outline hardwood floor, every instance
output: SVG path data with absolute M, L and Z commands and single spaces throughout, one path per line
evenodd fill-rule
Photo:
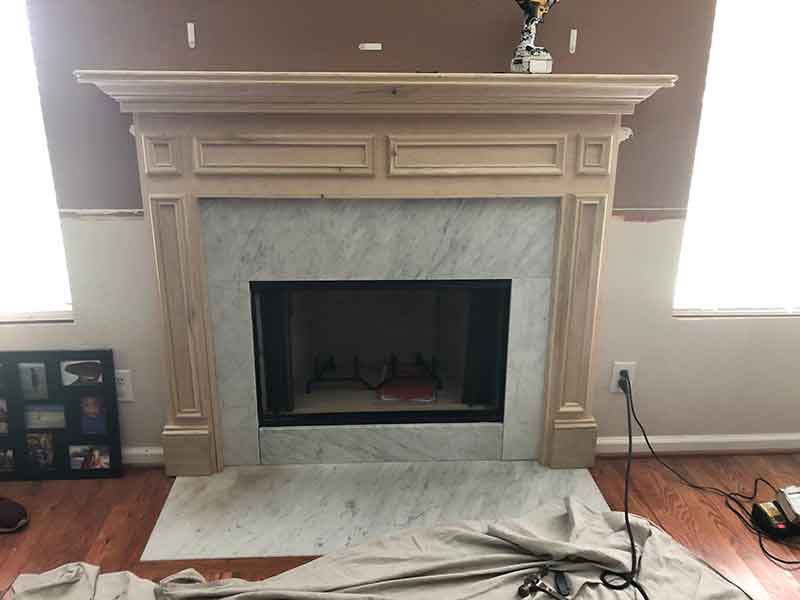
M 184 568 L 193 567 L 210 579 L 229 578 L 260 579 L 291 569 L 315 557 L 299 557 L 140 562 L 139 558 L 173 482 L 158 469 L 132 469 L 122 479 L 104 480 L 0 483 L 0 495 L 22 502 L 31 514 L 31 524 L 19 533 L 0 536 L 0 598 L 19 572 L 40 572 L 70 561 L 85 561 L 100 565 L 104 571 L 131 570 L 141 576 L 157 580 Z M 773 599 L 800 597 L 800 571 L 786 571 L 772 564 L 761 554 L 756 541 L 724 507 L 722 500 L 679 486 L 672 475 L 650 459 L 637 459 L 634 467 L 631 501 L 631 511 L 649 518 L 694 552 L 742 586 L 756 598 Z M 764 456 L 670 457 L 669 461 L 685 476 L 700 483 L 715 485 L 733 490 L 748 491 L 754 477 L 760 474 L 779 486 L 800 481 L 800 455 Z M 623 459 L 601 459 L 591 472 L 613 510 L 622 510 L 624 463 Z M 779 547 L 774 552 L 789 556 L 793 554 Z M 771 493 L 765 490 L 762 499 L 768 499 Z M 793 556 L 800 561 L 800 550 Z
M 800 598 L 800 571 L 795 568 L 783 569 L 772 563 L 761 553 L 757 540 L 725 506 L 723 499 L 687 488 L 653 459 L 637 459 L 633 466 L 630 507 L 632 512 L 647 517 L 700 557 L 741 586 L 755 598 L 772 599 Z M 666 461 L 682 475 L 695 483 L 714 486 L 730 491 L 751 492 L 754 478 L 761 475 L 778 487 L 800 482 L 800 455 L 790 454 L 771 455 L 708 456 L 696 457 L 666 457 Z M 612 510 L 623 510 L 624 459 L 601 459 L 591 471 Z M 767 541 L 767 546 L 775 555 L 800 561 L 800 550 L 795 552 Z M 763 485 L 758 500 L 774 499 L 774 493 Z
M 82 561 L 100 565 L 104 571 L 130 570 L 143 577 L 157 580 L 185 568 L 193 567 L 209 579 L 236 577 L 248 579 L 260 579 L 282 572 L 309 561 L 314 557 L 140 562 L 140 557 L 174 480 L 165 476 L 160 469 L 131 469 L 120 479 L 69 481 L 22 482 L 0 482 L 0 495 L 21 502 L 30 513 L 30 525 L 19 533 L 0 536 L 0 599 L 19 572 L 42 572 L 67 562 Z

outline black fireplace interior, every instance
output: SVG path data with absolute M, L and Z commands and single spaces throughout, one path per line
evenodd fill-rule
M 502 421 L 511 280 L 415 280 L 411 281 L 333 281 L 251 282 L 259 415 L 263 426 L 377 423 Z

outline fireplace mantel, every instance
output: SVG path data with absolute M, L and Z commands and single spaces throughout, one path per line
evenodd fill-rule
M 331 114 L 396 113 L 429 114 L 632 114 L 636 105 L 663 87 L 672 87 L 677 78 L 671 75 L 599 75 L 566 74 L 544 75 L 430 73 L 315 73 L 120 71 L 102 71 L 80 70 L 75 73 L 79 82 L 93 84 L 119 102 L 124 112 L 217 113 L 296 113 Z
M 122 111 L 133 113 L 145 213 L 152 231 L 164 327 L 165 364 L 170 387 L 166 410 L 167 421 L 162 437 L 168 474 L 203 474 L 220 470 L 226 464 L 222 435 L 242 435 L 223 428 L 225 417 L 254 428 L 255 399 L 243 398 L 234 406 L 220 406 L 203 239 L 199 206 L 202 199 L 360 199 L 542 199 L 559 206 L 551 281 L 548 338 L 538 430 L 515 429 L 514 435 L 537 440 L 527 455 L 511 454 L 507 458 L 534 458 L 553 467 L 585 467 L 593 462 L 597 428 L 592 412 L 591 370 L 598 282 L 602 263 L 605 226 L 612 209 L 618 145 L 631 134 L 620 119 L 661 88 L 674 86 L 675 75 L 563 75 L 202 72 L 77 70 L 77 81 L 93 84 L 119 103 Z

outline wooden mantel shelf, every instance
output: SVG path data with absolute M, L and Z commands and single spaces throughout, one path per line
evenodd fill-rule
M 78 70 L 74 73 L 79 82 L 93 84 L 120 103 L 122 112 L 149 113 L 225 113 L 406 114 L 577 114 L 606 115 L 632 114 L 636 105 L 649 97 L 661 88 L 674 86 L 678 77 L 673 75 L 557 74 L 545 75 L 442 73 L 372 73 L 161 71 Z

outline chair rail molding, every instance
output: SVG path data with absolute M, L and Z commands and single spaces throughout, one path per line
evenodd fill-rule
M 222 424 L 226 417 L 218 403 L 213 334 L 210 324 L 207 275 L 198 205 L 202 199 L 339 198 L 370 199 L 525 198 L 560 199 L 554 262 L 541 430 L 530 435 L 543 440 L 536 458 L 547 465 L 566 468 L 592 465 L 596 449 L 597 425 L 593 417 L 590 386 L 597 294 L 603 260 L 605 227 L 612 211 L 619 144 L 631 135 L 620 119 L 661 88 L 673 87 L 677 79 L 674 75 L 589 75 L 193 72 L 175 71 L 79 71 L 75 73 L 78 82 L 95 85 L 133 115 L 145 215 L 152 231 L 164 327 L 164 355 L 168 370 L 170 397 L 166 404 L 167 421 L 162 437 L 165 469 L 174 475 L 211 473 L 224 468 Z

